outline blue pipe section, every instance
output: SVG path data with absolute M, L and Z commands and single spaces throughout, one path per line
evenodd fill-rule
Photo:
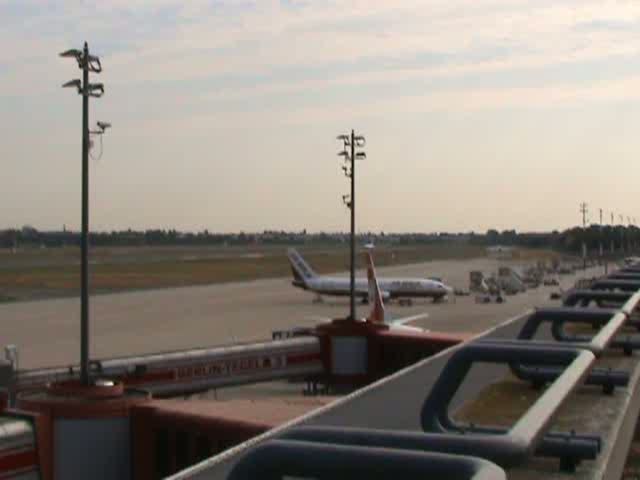
M 423 405 L 421 412 L 421 422 L 424 431 L 441 433 L 464 432 L 460 437 L 469 438 L 475 435 L 473 428 L 469 429 L 455 423 L 449 415 L 449 406 L 457 390 L 475 362 L 501 363 L 509 365 L 513 363 L 530 364 L 549 367 L 564 367 L 562 373 L 556 377 L 552 384 L 515 426 L 506 431 L 502 431 L 499 436 L 511 446 L 507 449 L 502 448 L 488 457 L 503 467 L 512 466 L 522 463 L 531 453 L 560 455 L 562 468 L 573 469 L 581 460 L 595 458 L 601 444 L 586 437 L 566 435 L 547 438 L 545 434 L 554 415 L 570 393 L 586 379 L 595 359 L 594 355 L 588 351 L 567 347 L 532 346 L 525 342 L 513 343 L 496 343 L 473 343 L 455 353 L 448 362 Z M 488 430 L 479 430 L 483 441 Z M 558 441 L 559 437 L 567 441 Z
M 591 284 L 591 289 L 596 290 L 603 290 L 620 291 L 629 292 L 633 293 L 640 290 L 640 281 L 628 280 L 621 280 L 602 278 L 604 279 L 597 280 Z
M 446 478 L 450 480 L 506 480 L 506 474 L 502 469 L 486 460 L 456 455 L 389 448 L 378 448 L 287 440 L 270 440 L 254 448 L 235 465 L 227 478 L 231 480 L 280 480 L 284 477 L 309 478 L 320 480 L 386 479 L 395 480 L 422 480 L 426 478 Z
M 520 340 L 533 340 L 539 329 L 543 323 L 551 323 L 551 332 L 554 339 L 560 342 L 574 343 L 577 347 L 589 349 L 597 356 L 601 355 L 606 348 L 620 348 L 628 355 L 634 350 L 640 348 L 640 339 L 628 336 L 624 339 L 608 338 L 606 342 L 600 342 L 596 334 L 592 336 L 575 334 L 568 334 L 565 330 L 565 323 L 579 323 L 588 324 L 595 328 L 601 328 L 613 318 L 621 310 L 617 309 L 588 309 L 562 308 L 541 308 L 535 310 L 533 314 L 528 317 L 517 337 Z
M 634 293 L 630 291 L 618 292 L 604 290 L 600 289 L 596 290 L 590 289 L 584 290 L 572 290 L 567 293 L 563 301 L 563 306 L 574 307 L 580 306 L 582 307 L 586 307 L 593 303 L 602 308 L 608 306 L 619 307 L 629 300 Z

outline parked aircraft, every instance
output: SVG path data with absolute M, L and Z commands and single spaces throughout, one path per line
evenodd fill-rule
M 400 318 L 395 318 L 388 314 L 385 309 L 382 292 L 376 274 L 371 253 L 367 252 L 366 256 L 368 265 L 367 272 L 367 284 L 368 296 L 372 303 L 370 313 L 366 319 L 356 321 L 362 321 L 379 324 L 386 324 L 391 330 L 424 333 L 430 331 L 422 328 L 407 325 L 405 324 L 429 317 L 428 313 L 424 313 Z M 303 335 L 307 335 L 313 332 L 313 328 L 305 327 L 300 327 L 290 331 L 292 336 Z M 325 317 L 314 317 L 314 319 L 321 323 L 329 323 L 333 319 Z M 277 338 L 281 338 L 281 331 L 280 334 Z
M 350 296 L 350 279 L 343 277 L 318 276 L 295 249 L 288 249 L 288 257 L 291 265 L 294 278 L 292 284 L 299 288 L 313 292 L 319 295 L 340 296 Z M 384 278 L 379 280 L 381 298 L 385 300 L 399 298 L 432 298 L 435 303 L 453 292 L 452 288 L 439 281 L 423 278 Z M 356 278 L 355 285 L 355 292 L 356 296 L 366 301 L 370 300 L 367 278 Z
M 373 302 L 372 309 L 366 320 L 372 323 L 383 323 L 389 325 L 390 329 L 417 332 L 424 332 L 429 331 L 424 329 L 407 325 L 405 324 L 427 317 L 427 313 L 420 314 L 396 319 L 389 316 L 385 310 L 382 293 L 376 274 L 371 253 L 369 251 L 367 254 L 368 269 L 367 269 L 369 297 Z

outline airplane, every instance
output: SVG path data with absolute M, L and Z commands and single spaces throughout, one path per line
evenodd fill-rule
M 425 313 L 399 318 L 395 318 L 389 315 L 385 310 L 382 292 L 376 274 L 371 253 L 367 251 L 366 255 L 368 267 L 367 268 L 367 276 L 368 296 L 372 302 L 372 306 L 369 314 L 367 318 L 363 320 L 355 320 L 359 322 L 367 322 L 375 324 L 383 324 L 388 326 L 390 330 L 417 333 L 425 333 L 430 331 L 419 327 L 410 326 L 405 324 L 421 319 L 426 318 L 430 315 Z M 299 327 L 291 331 L 294 336 L 299 335 L 307 335 L 313 332 L 313 328 L 306 327 Z M 320 323 L 330 323 L 332 319 L 325 317 L 312 317 Z
M 294 278 L 292 285 L 296 287 L 316 293 L 317 295 L 350 296 L 350 278 L 321 276 L 317 275 L 298 252 L 291 247 L 287 252 Z M 434 302 L 440 301 L 446 296 L 452 293 L 453 289 L 440 281 L 422 278 L 389 278 L 379 280 L 381 296 L 384 300 L 399 298 L 432 298 Z M 362 299 L 365 303 L 370 300 L 369 289 L 365 278 L 355 278 L 355 295 Z
M 406 324 L 429 316 L 425 313 L 396 319 L 388 316 L 384 306 L 383 297 L 376 274 L 371 253 L 367 251 L 367 258 L 368 266 L 367 270 L 368 282 L 368 297 L 373 300 L 373 306 L 369 315 L 366 320 L 371 323 L 378 323 L 387 324 L 393 330 L 398 330 L 410 332 L 420 332 L 422 333 L 430 331 L 421 328 L 407 325 Z

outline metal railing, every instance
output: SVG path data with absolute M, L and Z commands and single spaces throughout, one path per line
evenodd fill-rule
M 591 285 L 591 289 L 598 290 L 606 290 L 634 292 L 640 290 L 640 281 L 628 280 L 610 279 L 605 277 L 605 278 L 598 280 L 594 281 Z
M 569 307 L 581 307 L 585 308 L 594 305 L 600 308 L 605 308 L 610 307 L 619 308 L 630 299 L 634 292 L 625 291 L 625 292 L 616 291 L 584 289 L 576 289 L 566 293 L 563 300 L 563 305 Z
M 359 446 L 288 440 L 270 440 L 254 448 L 250 455 L 246 456 L 236 464 L 227 478 L 231 480 L 259 479 L 264 480 L 279 480 L 283 478 L 298 477 L 333 480 L 340 479 L 370 478 L 390 478 L 394 477 L 405 480 L 417 480 L 427 478 L 446 478 L 450 480 L 478 480 L 482 479 L 507 480 L 505 472 L 494 464 L 483 459 L 447 454 L 390 448 L 375 448 Z M 372 477 L 372 472 L 376 472 L 376 476 Z
M 560 458 L 560 470 L 572 472 L 581 461 L 595 458 L 603 446 L 599 436 L 549 431 L 554 418 L 571 394 L 583 384 L 600 385 L 605 393 L 612 394 L 615 386 L 626 386 L 629 379 L 629 372 L 595 368 L 596 359 L 608 349 L 619 348 L 627 354 L 640 347 L 640 341 L 635 338 L 616 338 L 624 327 L 640 328 L 639 322 L 633 315 L 640 302 L 640 282 L 629 277 L 617 278 L 619 271 L 595 281 L 590 290 L 569 291 L 564 300 L 565 308 L 539 309 L 527 318 L 516 339 L 475 341 L 455 352 L 446 364 L 424 403 L 421 412 L 422 432 L 319 426 L 298 427 L 286 430 L 278 437 L 253 450 L 239 462 L 229 478 L 251 478 L 240 474 L 265 468 L 279 475 L 300 475 L 318 478 L 338 478 L 333 473 L 349 471 L 354 476 L 364 476 L 371 471 L 384 472 L 391 478 L 397 473 L 394 460 L 389 460 L 389 470 L 385 470 L 384 452 L 412 452 L 420 455 L 449 452 L 457 458 L 439 474 L 448 478 L 473 478 L 476 474 L 488 478 L 501 478 L 504 473 L 498 466 L 508 468 L 520 465 L 533 455 Z M 475 362 L 502 363 L 508 365 L 517 377 L 538 386 L 551 382 L 550 386 L 510 428 L 457 424 L 448 413 L 454 396 Z M 564 327 L 571 323 L 588 324 L 599 330 L 592 335 L 569 334 Z M 550 323 L 553 341 L 535 341 L 534 337 L 543 323 Z M 422 475 L 432 473 L 425 464 Z M 487 459 L 491 464 L 478 463 Z M 583 308 L 593 304 L 598 308 Z

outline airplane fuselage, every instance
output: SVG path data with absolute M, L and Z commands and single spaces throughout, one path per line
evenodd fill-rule
M 379 279 L 380 288 L 384 295 L 390 298 L 417 298 L 421 297 L 439 299 L 452 292 L 450 288 L 439 282 L 424 279 L 398 278 Z M 318 277 L 307 279 L 306 283 L 295 280 L 291 283 L 295 286 L 321 295 L 340 296 L 346 296 L 350 295 L 350 279 L 341 277 L 332 277 L 318 276 Z M 355 285 L 355 290 L 356 296 L 363 298 L 367 298 L 369 293 L 367 280 L 363 278 L 356 278 Z

